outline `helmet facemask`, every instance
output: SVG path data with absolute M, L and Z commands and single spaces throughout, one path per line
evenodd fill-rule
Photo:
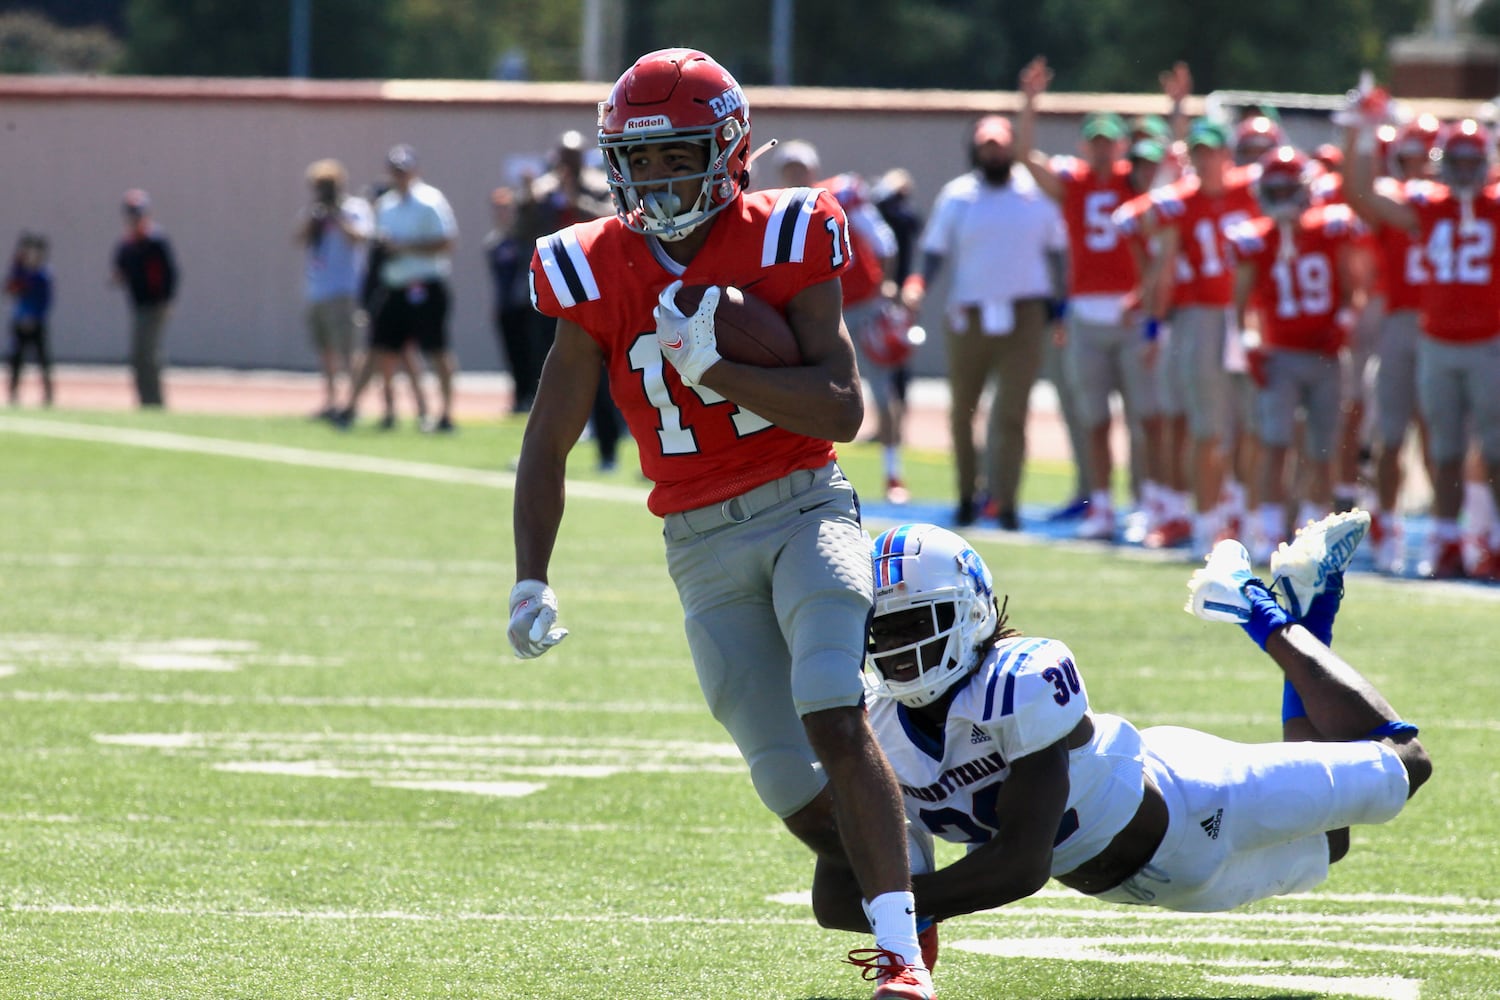
M 908 526 L 890 530 L 876 540 L 876 598 L 868 648 L 875 693 L 915 708 L 933 703 L 976 669 L 1000 622 L 989 571 L 976 552 L 953 533 L 935 526 Z
M 739 186 L 730 178 L 731 157 L 745 134 L 738 120 L 731 118 L 705 129 L 684 130 L 648 136 L 630 135 L 602 138 L 600 144 L 608 170 L 609 185 L 621 218 L 628 229 L 669 242 L 680 240 L 731 202 Z M 690 144 L 705 152 L 706 166 L 701 172 L 675 175 L 667 179 L 641 179 L 633 176 L 630 164 L 631 151 L 647 145 L 657 146 Z

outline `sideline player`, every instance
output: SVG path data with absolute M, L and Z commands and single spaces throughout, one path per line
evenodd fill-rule
M 1349 848 L 1348 826 L 1390 821 L 1431 773 L 1431 764 L 1413 726 L 1328 645 L 1343 589 L 1343 572 L 1370 522 L 1365 511 L 1351 511 L 1310 525 L 1272 560 L 1273 588 L 1253 578 L 1244 546 L 1224 540 L 1190 582 L 1189 611 L 1206 620 L 1238 622 L 1284 674 L 1283 742 L 1244 744 L 1172 725 L 1139 730 L 1124 718 L 1094 711 L 1073 653 L 1060 640 L 1026 637 L 1010 626 L 983 560 L 961 537 L 930 524 L 893 528 L 875 540 L 876 612 L 871 631 L 872 721 L 899 777 L 912 830 L 969 846 L 965 858 L 914 879 L 919 913 L 938 920 L 1024 899 L 1054 877 L 1070 888 L 1108 901 L 1190 911 L 1216 911 L 1317 885 Z M 857 930 L 859 911 L 838 872 L 820 863 L 814 905 L 825 925 Z
M 1287 537 L 1288 520 L 1298 525 L 1320 518 L 1333 510 L 1335 454 L 1340 426 L 1341 356 L 1354 326 L 1358 274 L 1366 270 L 1354 260 L 1366 229 L 1346 204 L 1311 205 L 1309 157 L 1286 144 L 1262 156 L 1254 191 L 1264 214 L 1231 229 L 1228 236 L 1237 261 L 1235 305 L 1238 328 L 1246 329 L 1245 314 L 1253 302 L 1258 311 L 1258 342 L 1246 345 L 1249 372 L 1256 386 L 1254 432 L 1258 439 L 1255 491 L 1259 498 L 1256 523 L 1250 533 L 1252 558 L 1263 563 Z M 1286 467 L 1299 412 L 1303 415 L 1298 496 L 1290 496 Z
M 1491 140 L 1485 127 L 1471 117 L 1447 126 L 1440 140 L 1439 181 L 1414 181 L 1406 187 L 1406 199 L 1400 202 L 1374 189 L 1372 160 L 1375 149 L 1375 128 L 1384 103 L 1373 101 L 1358 109 L 1346 188 L 1350 203 L 1366 217 L 1410 233 L 1423 252 L 1427 281 L 1422 290 L 1421 331 L 1416 347 L 1417 402 L 1426 425 L 1433 472 L 1433 530 L 1428 556 L 1418 568 L 1421 575 L 1438 578 L 1463 577 L 1465 572 L 1459 523 L 1464 491 L 1463 463 L 1472 434 L 1489 468 L 1500 468 L 1500 343 L 1500 273 L 1496 234 L 1500 227 L 1500 186 L 1489 182 Z M 1500 477 L 1490 477 L 1491 496 L 1500 504 Z M 1500 549 L 1499 524 L 1490 531 L 1490 548 Z
M 1076 534 L 1085 539 L 1114 541 L 1118 524 L 1112 498 L 1111 393 L 1118 390 L 1131 442 L 1141 444 L 1142 455 L 1131 456 L 1141 497 L 1154 496 L 1165 473 L 1160 463 L 1161 424 L 1153 381 L 1146 365 L 1146 344 L 1130 316 L 1133 294 L 1140 284 L 1140 266 L 1128 234 L 1114 225 L 1110 218 L 1122 204 L 1146 192 L 1136 161 L 1125 156 L 1126 127 L 1116 115 L 1096 113 L 1084 120 L 1080 156 L 1049 156 L 1034 148 L 1037 98 L 1045 92 L 1052 74 L 1040 55 L 1024 68 L 1020 77 L 1022 107 L 1016 132 L 1017 158 L 1027 166 L 1038 187 L 1061 207 L 1068 236 L 1068 291 L 1064 364 L 1086 440 L 1086 453 L 1077 459 L 1087 464 L 1091 491 L 1087 513 Z
M 510 595 L 509 640 L 518 658 L 537 657 L 566 637 L 547 572 L 564 511 L 566 458 L 588 418 L 602 368 L 639 448 L 642 471 L 653 484 L 647 507 L 663 520 L 667 564 L 682 603 L 689 647 L 707 705 L 737 743 L 761 800 L 826 864 L 844 870 L 858 886 L 877 947 L 850 952 L 882 1000 L 931 1000 L 935 995 L 918 943 L 898 788 L 865 716 L 861 667 L 873 584 L 855 491 L 836 464 L 832 440 L 853 441 L 864 414 L 853 344 L 841 321 L 840 277 L 850 261 L 846 217 L 827 190 L 802 187 L 748 193 L 751 116 L 735 78 L 703 52 L 678 48 L 648 53 L 626 71 L 600 106 L 599 138 L 618 215 L 574 225 L 538 240 L 531 266 L 534 305 L 558 324 L 526 429 L 517 471 L 514 516 L 517 582 Z M 742 287 L 784 312 L 799 342 L 804 364 L 772 370 L 721 359 L 713 328 L 719 290 L 709 289 L 691 316 L 680 313 L 674 299 L 683 284 Z

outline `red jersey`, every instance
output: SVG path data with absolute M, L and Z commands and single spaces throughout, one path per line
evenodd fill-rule
M 832 442 L 789 432 L 732 403 L 706 387 L 688 388 L 660 353 L 653 314 L 661 290 L 679 276 L 686 284 L 734 285 L 784 311 L 789 299 L 814 284 L 839 277 L 849 266 L 850 248 L 845 217 L 832 195 L 820 189 L 792 188 L 747 193 L 715 215 L 707 242 L 686 268 L 671 262 L 653 241 L 627 229 L 616 216 L 582 223 L 538 239 L 531 265 L 532 304 L 542 313 L 575 322 L 599 343 L 605 358 L 611 392 L 637 444 L 643 474 L 654 483 L 647 507 L 658 516 L 718 503 L 796 470 L 820 467 L 835 458 Z
M 1123 232 L 1111 219 L 1115 211 L 1135 196 L 1129 185 L 1130 163 L 1126 160 L 1117 160 L 1108 175 L 1097 174 L 1086 161 L 1073 157 L 1055 157 L 1052 162 L 1053 169 L 1063 186 L 1062 212 L 1068 235 L 1069 251 L 1069 295 L 1124 294 L 1137 288 L 1140 277 L 1136 261 Z
M 1175 260 L 1173 306 L 1206 306 L 1227 307 L 1233 303 L 1233 259 L 1225 233 L 1230 228 L 1260 214 L 1251 186 L 1255 172 L 1242 169 L 1229 172 L 1223 192 L 1214 196 L 1202 192 L 1199 177 L 1190 176 L 1151 192 L 1153 216 L 1161 228 L 1172 228 L 1178 232 L 1178 248 Z
M 1472 199 L 1470 213 L 1446 185 L 1429 181 L 1412 181 L 1408 186 L 1408 203 L 1418 216 L 1421 245 L 1429 279 L 1422 292 L 1422 327 L 1434 339 L 1452 342 L 1476 342 L 1500 336 L 1500 283 L 1496 274 L 1496 240 L 1500 222 L 1500 186 L 1486 187 Z
M 1343 345 L 1343 335 L 1334 318 L 1345 297 L 1338 262 L 1340 251 L 1363 236 L 1365 226 L 1346 204 L 1308 207 L 1296 221 L 1284 227 L 1264 215 L 1232 227 L 1228 236 L 1237 260 L 1255 267 L 1256 281 L 1251 299 L 1258 303 L 1259 329 L 1262 345 L 1272 349 L 1292 349 L 1336 355 Z
M 834 195 L 849 222 L 848 232 L 852 253 L 852 263 L 843 273 L 841 277 L 844 307 L 858 305 L 880 295 L 885 275 L 885 269 L 878 250 L 854 219 L 859 213 L 871 210 L 865 184 L 858 175 L 845 173 L 820 182 L 816 186 L 825 188 Z
M 1408 230 L 1376 223 L 1373 234 L 1377 265 L 1377 289 L 1384 297 L 1387 311 L 1415 310 L 1421 307 L 1422 287 L 1429 279 L 1421 245 Z M 1389 177 L 1382 177 L 1375 181 L 1375 191 L 1399 203 L 1407 203 L 1407 182 Z

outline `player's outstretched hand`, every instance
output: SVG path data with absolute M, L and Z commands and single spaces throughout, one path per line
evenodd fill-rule
M 706 289 L 695 312 L 686 317 L 677 306 L 675 298 L 683 283 L 677 279 L 661 292 L 654 314 L 657 325 L 656 333 L 663 356 L 675 367 L 684 383 L 691 386 L 698 384 L 704 372 L 721 360 L 715 335 L 714 318 L 720 295 L 718 286 Z
M 548 585 L 539 580 L 529 579 L 517 582 L 511 592 L 509 601 L 510 615 L 508 638 L 516 657 L 520 659 L 530 659 L 541 655 L 568 636 L 568 629 L 556 625 L 559 609 L 556 596 Z

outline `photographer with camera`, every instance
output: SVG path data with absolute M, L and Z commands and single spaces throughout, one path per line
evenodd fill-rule
M 373 226 L 373 212 L 364 200 L 346 193 L 347 171 L 337 159 L 322 159 L 311 164 L 305 172 L 312 197 L 297 226 L 297 240 L 305 249 L 305 288 L 309 333 L 318 353 L 324 384 L 324 406 L 316 416 L 330 420 L 336 415 L 340 378 L 351 383 L 355 369 L 354 356 L 358 331 L 365 321 L 359 298 Z

